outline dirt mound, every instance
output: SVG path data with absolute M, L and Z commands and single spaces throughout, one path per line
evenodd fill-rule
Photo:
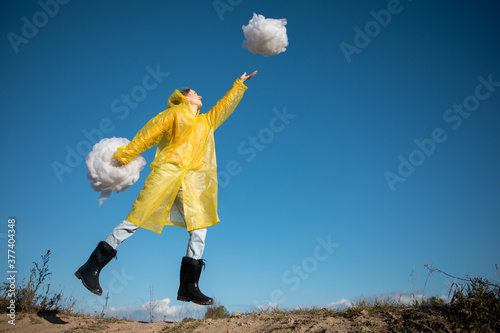
M 383 319 L 370 317 L 367 313 L 362 313 L 354 318 L 347 319 L 342 317 L 332 316 L 332 311 L 326 310 L 322 313 L 302 313 L 298 314 L 290 313 L 272 313 L 265 312 L 240 315 L 236 314 L 229 318 L 197 320 L 187 320 L 177 323 L 167 322 L 143 323 L 125 320 L 119 320 L 112 318 L 99 318 L 67 315 L 63 314 L 20 314 L 16 320 L 16 326 L 4 322 L 0 323 L 0 332 L 35 332 L 39 333 L 50 332 L 182 332 L 206 332 L 210 333 L 237 332 L 348 332 L 372 331 L 375 327 L 383 330 L 387 325 Z
M 19 314 L 16 318 L 16 325 L 14 326 L 5 321 L 0 322 L 0 332 L 35 332 L 40 333 L 51 332 L 164 332 L 243 333 L 254 332 L 258 333 L 271 332 L 336 332 L 340 333 L 355 332 L 454 332 L 458 331 L 479 332 L 494 332 L 495 330 L 482 325 L 481 328 L 461 330 L 456 328 L 452 321 L 446 319 L 441 313 L 430 308 L 422 309 L 408 308 L 391 311 L 370 311 L 364 310 L 339 312 L 325 308 L 321 310 L 303 310 L 284 312 L 263 312 L 244 314 L 233 314 L 230 318 L 208 319 L 199 320 L 187 319 L 181 322 L 164 322 L 146 323 L 110 318 L 100 318 L 51 313 L 39 314 Z

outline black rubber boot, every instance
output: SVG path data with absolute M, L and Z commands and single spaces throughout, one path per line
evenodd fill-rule
M 202 269 L 205 264 L 202 258 L 198 260 L 188 257 L 183 257 L 181 266 L 180 275 L 180 286 L 178 292 L 177 300 L 187 302 L 191 301 L 194 303 L 202 305 L 209 305 L 213 304 L 213 299 L 203 294 L 200 290 L 198 284 Z
M 102 289 L 99 283 L 99 275 L 102 268 L 108 264 L 110 260 L 116 256 L 117 251 L 105 241 L 101 241 L 97 246 L 90 256 L 87 262 L 82 266 L 75 272 L 75 276 L 82 281 L 83 285 L 90 291 L 98 296 L 102 296 Z

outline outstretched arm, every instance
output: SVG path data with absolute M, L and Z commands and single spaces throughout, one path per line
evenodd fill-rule
M 119 165 L 127 164 L 136 156 L 140 153 L 158 144 L 165 133 L 171 129 L 174 117 L 172 109 L 162 112 L 147 123 L 137 134 L 129 144 L 118 148 L 113 157 L 117 160 Z
M 222 99 L 217 102 L 215 106 L 208 111 L 206 115 L 209 122 L 213 127 L 214 130 L 218 128 L 231 114 L 234 110 L 240 101 L 244 93 L 247 88 L 243 83 L 255 75 L 258 72 L 256 71 L 249 75 L 246 75 L 246 72 L 239 78 L 235 80 L 233 86 L 225 95 Z

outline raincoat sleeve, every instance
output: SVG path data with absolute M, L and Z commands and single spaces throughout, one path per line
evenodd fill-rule
M 228 91 L 222 99 L 218 101 L 214 107 L 207 112 L 207 118 L 210 124 L 214 130 L 218 128 L 232 113 L 240 101 L 243 96 L 244 92 L 248 89 L 239 78 L 234 83 L 232 88 Z
M 157 116 L 149 121 L 136 135 L 128 145 L 119 147 L 113 157 L 122 162 L 127 164 L 140 153 L 158 144 L 167 132 L 171 131 L 174 118 L 174 114 L 173 110 L 166 110 Z

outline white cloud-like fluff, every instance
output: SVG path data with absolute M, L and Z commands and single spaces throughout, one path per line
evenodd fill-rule
M 273 19 L 269 18 L 267 19 L 262 15 L 258 15 L 254 12 L 253 16 L 248 25 L 242 27 L 246 40 L 243 41 L 242 47 L 247 48 L 251 52 L 255 54 L 261 54 L 265 56 L 276 55 L 285 51 L 288 44 L 287 30 L 285 26 L 287 23 L 287 19 Z
M 337 310 L 342 310 L 348 308 L 352 306 L 352 302 L 346 299 L 339 299 L 341 300 L 331 302 L 331 303 L 326 304 L 326 307 L 331 308 Z
M 105 138 L 96 144 L 86 158 L 86 164 L 88 169 L 87 178 L 92 181 L 91 185 L 94 190 L 101 193 L 99 199 L 99 207 L 105 199 L 106 201 L 113 191 L 120 192 L 125 190 L 139 179 L 140 172 L 144 167 L 146 163 L 145 159 L 140 154 L 136 157 L 128 164 L 120 167 L 117 162 L 113 157 L 118 147 L 126 145 L 131 141 L 125 138 Z

